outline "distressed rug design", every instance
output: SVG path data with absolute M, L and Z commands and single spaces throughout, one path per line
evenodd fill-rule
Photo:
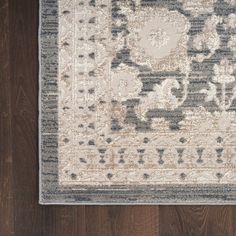
M 46 204 L 236 204 L 236 0 L 41 0 L 39 40 L 40 62 L 39 142 L 40 156 L 40 204 Z

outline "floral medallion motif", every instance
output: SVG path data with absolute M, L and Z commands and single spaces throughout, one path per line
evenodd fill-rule
M 226 93 L 227 85 L 231 84 L 236 81 L 235 80 L 235 76 L 233 74 L 234 70 L 233 65 L 230 64 L 228 60 L 224 59 L 220 62 L 220 65 L 214 65 L 214 71 L 215 75 L 212 79 L 213 82 L 209 83 L 209 90 L 203 89 L 201 92 L 206 94 L 207 95 L 205 99 L 206 102 L 214 101 L 220 109 L 220 110 L 225 111 L 230 108 L 234 99 L 236 98 L 236 86 L 234 87 L 233 85 L 232 90 L 232 95 L 228 97 Z M 218 98 L 217 93 L 217 87 L 214 83 L 219 84 L 221 92 L 220 94 L 220 98 Z
M 128 21 L 128 29 L 130 33 L 127 37 L 127 47 L 132 48 L 131 57 L 133 61 L 139 64 L 148 66 L 155 70 L 173 70 L 178 69 L 182 70 L 185 67 L 187 59 L 187 47 L 188 37 L 187 33 L 190 27 L 190 24 L 186 17 L 176 11 L 170 11 L 165 8 L 151 8 L 148 7 L 144 8 L 139 8 L 134 12 L 127 15 Z M 137 21 L 137 17 L 141 20 Z
M 118 68 L 111 71 L 111 79 L 112 97 L 116 100 L 120 101 L 124 101 L 128 99 L 137 98 L 142 88 L 142 83 L 138 77 L 137 78 L 138 72 L 135 68 L 133 68 L 129 67 L 123 64 L 122 65 L 118 67 Z

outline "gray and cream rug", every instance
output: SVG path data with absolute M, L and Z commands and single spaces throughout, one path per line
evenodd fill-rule
M 41 0 L 40 13 L 40 117 L 39 122 L 40 142 L 40 204 L 229 204 L 236 203 L 236 0 Z

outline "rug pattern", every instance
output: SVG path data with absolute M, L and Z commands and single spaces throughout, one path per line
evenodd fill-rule
M 168 188 L 170 194 L 175 191 L 173 186 L 190 186 L 202 190 L 210 184 L 207 199 L 213 199 L 210 192 L 222 187 L 224 198 L 231 189 L 236 180 L 236 101 L 236 2 L 231 0 L 213 0 L 205 1 L 173 0 L 169 1 L 161 0 L 98 0 L 84 1 L 66 0 L 51 1 L 43 0 L 42 9 L 46 6 L 41 22 L 47 22 L 51 19 L 54 24 L 42 24 L 41 38 L 47 41 L 42 43 L 42 75 L 48 69 L 42 88 L 42 97 L 47 101 L 43 105 L 41 120 L 42 141 L 46 138 L 45 145 L 52 144 L 52 152 L 42 145 L 42 153 L 48 156 L 42 161 L 43 170 L 47 169 L 45 176 L 56 173 L 57 188 L 79 191 L 84 188 L 88 190 L 100 188 L 116 190 L 120 193 L 122 188 L 146 190 L 151 186 L 158 188 Z M 146 202 L 169 202 L 174 200 L 164 195 L 159 198 L 151 193 L 152 200 L 142 197 L 138 200 Z M 137 202 L 137 198 L 133 198 L 129 202 Z M 51 188 L 47 182 L 44 189 Z M 48 67 L 43 62 L 48 58 Z M 52 54 L 48 57 L 49 47 Z M 194 201 L 200 201 L 201 196 Z M 179 197 L 182 202 L 184 197 Z

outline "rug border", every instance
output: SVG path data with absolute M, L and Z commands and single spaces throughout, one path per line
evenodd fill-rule
M 43 52 L 43 48 L 47 48 L 51 41 L 55 41 L 58 32 L 56 26 L 58 22 L 56 22 L 58 12 L 57 5 L 58 0 L 39 0 L 39 27 L 38 31 L 39 59 L 39 114 L 38 118 L 39 136 L 39 204 L 46 205 L 194 205 L 229 205 L 236 204 L 236 185 L 198 185 L 193 186 L 189 185 L 185 188 L 183 185 L 155 186 L 151 185 L 147 186 L 108 186 L 94 188 L 81 186 L 80 190 L 74 190 L 70 187 L 60 188 L 57 182 L 58 176 L 55 162 L 47 169 L 44 164 L 44 152 L 46 143 L 42 134 L 43 129 L 47 128 L 42 121 L 43 117 L 49 118 L 56 123 L 53 116 L 51 118 L 46 111 L 45 104 L 42 100 L 44 92 L 52 91 L 43 82 L 43 76 L 47 76 L 45 72 L 46 68 L 45 59 L 56 55 L 56 50 L 54 54 L 50 54 L 47 50 Z M 57 137 L 55 133 L 51 133 L 47 137 L 52 145 L 51 149 L 53 154 L 57 154 Z M 42 34 L 49 35 L 47 39 L 43 40 Z M 53 7 L 48 11 L 44 11 L 46 6 Z M 45 27 L 49 21 L 52 23 L 50 28 Z M 53 64 L 52 60 L 47 66 Z M 56 18 L 52 20 L 52 15 Z M 57 45 L 55 45 L 54 49 L 57 49 Z M 208 191 L 204 193 L 204 189 Z M 55 81 L 56 84 L 56 76 Z
M 41 87 L 41 65 L 42 67 L 41 60 L 41 31 L 42 25 L 41 16 L 42 12 L 41 5 L 41 0 L 39 0 L 38 7 L 39 11 L 38 16 L 39 20 L 38 33 L 38 64 L 39 68 L 38 77 L 38 151 L 39 165 L 38 169 L 39 173 L 38 175 L 39 181 L 39 187 L 38 185 L 39 193 L 39 204 L 47 204 L 42 202 L 42 198 L 41 177 L 41 171 L 42 171 L 41 167 L 42 163 L 41 159 L 42 155 L 41 148 L 41 115 L 42 111 L 41 106 L 41 92 L 42 88 Z

